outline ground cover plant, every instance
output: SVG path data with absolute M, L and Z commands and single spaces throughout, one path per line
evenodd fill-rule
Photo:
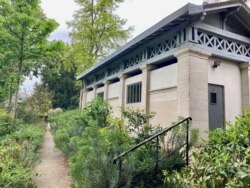
M 175 187 L 184 187 L 189 188 L 193 187 L 224 188 L 232 188 L 241 187 L 246 188 L 250 187 L 250 111 L 244 111 L 242 115 L 237 117 L 234 124 L 229 124 L 227 130 L 219 129 L 209 132 L 209 137 L 208 141 L 204 143 L 196 150 L 192 154 L 194 158 L 193 163 L 180 172 L 168 173 L 170 172 L 165 171 L 165 182 L 166 186 Z
M 120 172 L 117 164 L 113 164 L 113 160 L 116 156 L 161 130 L 158 126 L 154 127 L 148 123 L 153 114 L 146 115 L 143 111 L 136 109 L 123 109 L 124 119 L 112 118 L 111 109 L 107 102 L 97 98 L 92 101 L 82 110 L 73 110 L 62 113 L 51 114 L 49 118 L 56 146 L 68 156 L 69 162 L 70 172 L 74 179 L 74 187 L 98 188 L 127 187 L 149 187 L 155 186 L 156 180 L 152 166 L 155 162 L 155 141 L 141 148 L 122 160 L 122 171 Z M 162 160 L 159 164 L 159 174 L 160 180 L 157 185 L 163 185 L 161 169 L 165 169 L 166 167 L 175 168 L 175 164 L 180 162 L 182 166 L 184 159 L 183 154 L 178 152 L 171 157 L 164 157 L 164 151 L 162 146 L 160 156 Z M 184 130 L 176 129 L 169 137 L 178 141 L 183 142 Z M 177 133 L 182 133 L 179 137 Z
M 39 156 L 38 151 L 40 147 L 42 140 L 44 132 L 44 126 L 40 125 L 28 125 L 24 124 L 21 120 L 14 120 L 6 114 L 0 116 L 0 131 L 1 129 L 0 141 L 0 187 L 11 187 L 15 188 L 24 187 L 32 187 L 34 186 L 31 179 L 32 175 L 32 169 L 34 164 L 37 160 Z

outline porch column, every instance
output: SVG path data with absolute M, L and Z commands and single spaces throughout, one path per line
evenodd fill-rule
M 97 95 L 97 85 L 93 85 L 93 91 L 94 99 Z
M 208 59 L 211 55 L 211 54 L 203 50 L 194 47 L 190 47 L 176 53 L 175 55 L 178 61 L 177 66 L 177 97 L 178 95 L 177 104 L 177 115 L 187 118 L 185 117 L 191 116 L 193 120 L 192 123 L 192 128 L 198 128 L 202 137 L 206 137 L 204 131 L 210 130 L 209 129 L 208 94 Z
M 125 104 L 125 81 L 127 77 L 127 75 L 123 74 L 122 73 L 119 77 L 120 81 L 119 80 L 120 85 L 119 96 L 119 106 L 122 108 L 120 109 L 124 108 Z M 121 116 L 122 118 L 122 114 L 121 112 Z
M 155 67 L 151 65 L 144 64 L 140 69 L 142 70 L 142 84 L 141 99 L 141 103 L 142 109 L 144 109 L 146 114 L 149 114 L 149 109 L 150 111 L 149 105 L 150 105 L 149 101 L 150 95 L 149 97 L 150 83 L 150 71 L 154 69 L 155 69 Z
M 87 91 L 86 89 L 82 89 L 80 92 L 80 109 L 83 109 L 86 103 L 86 99 Z
M 245 109 L 250 108 L 250 62 L 248 63 L 243 63 L 240 65 L 241 71 L 241 87 L 242 103 L 242 109 Z
M 108 100 L 108 89 L 110 82 L 111 81 L 106 80 L 104 83 L 104 100 Z

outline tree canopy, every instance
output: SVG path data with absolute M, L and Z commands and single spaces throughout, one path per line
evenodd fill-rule
M 2 57 L 5 61 L 14 63 L 13 66 L 17 68 L 11 72 L 15 74 L 16 91 L 15 100 L 13 111 L 14 111 L 14 116 L 16 116 L 17 103 L 19 86 L 21 82 L 24 75 L 29 74 L 32 69 L 37 69 L 41 62 L 38 60 L 44 55 L 43 53 L 46 48 L 47 43 L 47 39 L 50 33 L 55 30 L 58 24 L 53 20 L 46 17 L 42 11 L 39 0 L 0 0 L 0 46 L 5 49 L 2 52 Z
M 95 63 L 102 58 L 106 56 L 112 51 L 120 46 L 129 36 L 132 29 L 131 27 L 125 29 L 122 27 L 126 24 L 126 20 L 121 18 L 115 14 L 115 11 L 123 0 L 74 0 L 81 8 L 74 14 L 74 20 L 69 23 L 69 25 L 72 30 L 70 34 L 72 45 L 71 53 L 72 53 L 78 68 L 78 74 L 91 66 Z
M 64 42 L 60 41 L 54 41 L 50 43 L 48 50 L 49 53 L 44 61 L 44 66 L 42 70 L 42 77 L 43 87 L 47 87 L 48 91 L 53 94 L 52 101 L 52 107 L 55 108 L 59 107 L 65 109 L 74 108 L 78 107 L 79 95 L 80 87 L 76 81 L 76 71 L 77 69 L 72 60 L 70 67 L 66 67 L 66 61 L 70 61 L 68 55 L 69 46 L 67 46 Z

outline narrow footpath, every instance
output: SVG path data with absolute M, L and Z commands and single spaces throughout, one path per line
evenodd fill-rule
M 56 150 L 55 147 L 54 143 L 53 138 L 49 130 L 46 131 L 41 151 L 40 161 L 38 164 L 35 168 L 35 176 L 33 177 L 33 181 L 34 181 L 38 188 L 69 188 L 71 183 L 71 177 L 69 176 L 67 160 L 63 154 L 62 152 Z

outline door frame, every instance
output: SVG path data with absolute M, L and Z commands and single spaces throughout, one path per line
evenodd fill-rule
M 222 108 L 223 118 L 223 124 L 222 128 L 225 130 L 226 128 L 225 123 L 226 125 L 225 120 L 226 122 L 225 107 L 225 87 L 226 86 L 217 84 L 209 83 L 208 84 L 208 127 L 210 131 L 210 123 L 209 121 L 210 117 L 209 119 L 210 113 L 209 107 L 210 105 L 210 99 L 209 92 L 209 88 L 210 84 L 212 86 L 218 86 L 222 88 L 222 95 L 223 99 L 222 104 L 223 110 Z

